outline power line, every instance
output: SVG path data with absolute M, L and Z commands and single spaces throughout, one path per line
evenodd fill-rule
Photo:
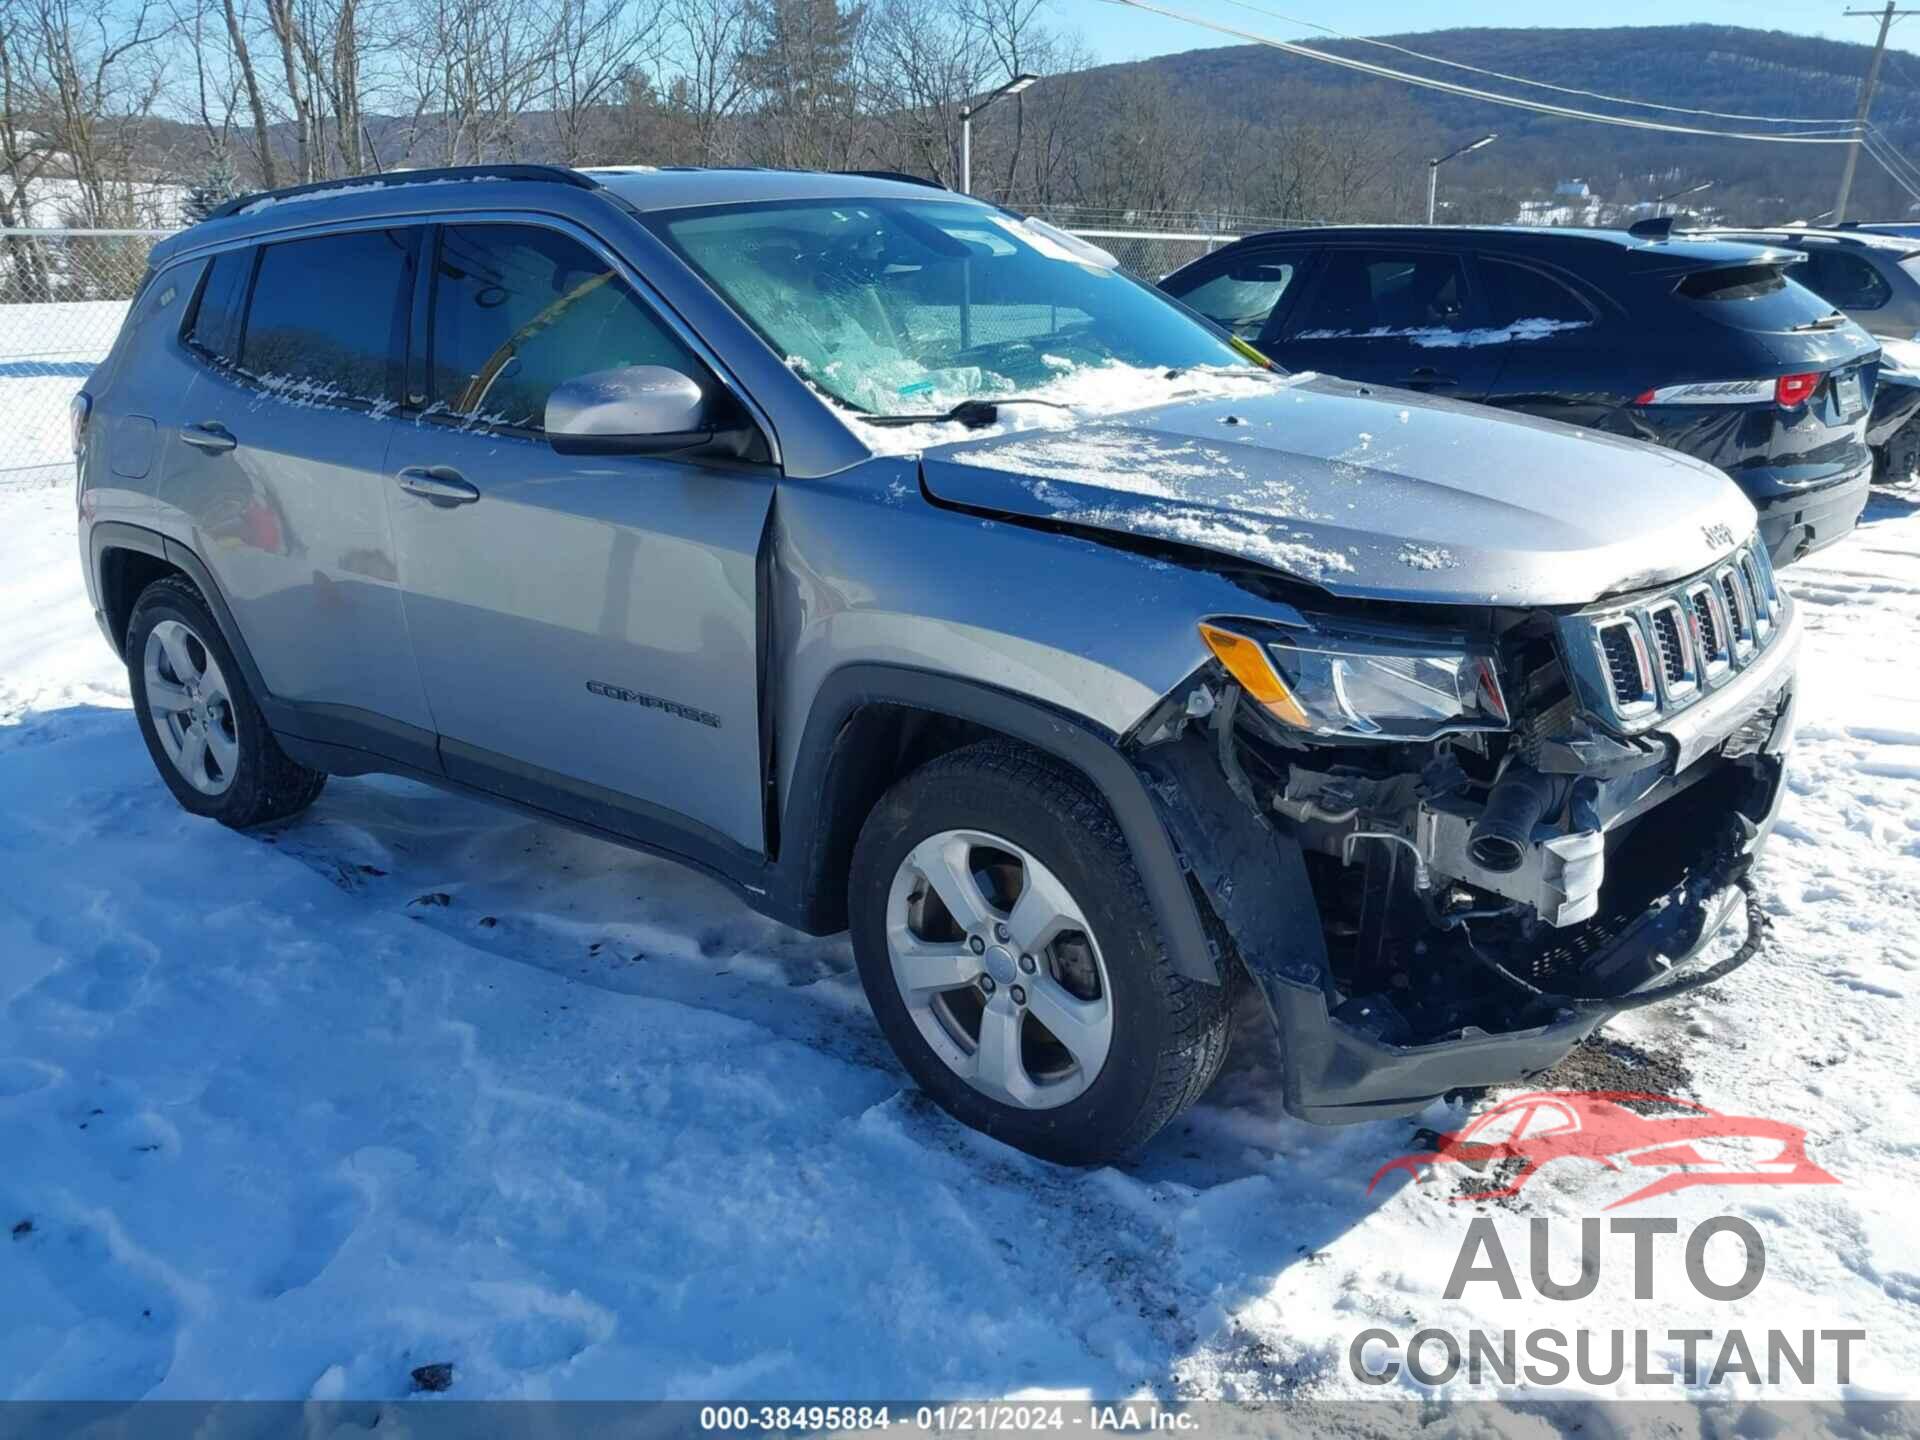
M 1350 70 L 1419 87 L 1545 115 L 1649 131 L 1712 138 L 1788 144 L 1860 145 L 1855 126 L 1845 126 L 1849 134 L 1800 134 L 1786 135 L 1724 130 L 1604 114 L 1517 97 L 1414 74 L 1254 33 L 1143 0 L 1108 0 L 1113 3 L 1179 20 L 1240 39 Z
M 1641 100 L 1539 81 L 1425 53 L 1378 38 L 1354 35 L 1323 24 L 1271 10 L 1246 0 L 1224 0 L 1235 7 L 1323 33 L 1338 39 L 1372 46 L 1403 54 L 1415 59 L 1479 75 L 1554 92 L 1617 104 L 1701 117 L 1783 124 L 1801 124 L 1817 126 L 1844 126 L 1850 123 L 1846 117 L 1783 117 L 1697 109 Z
M 1860 92 L 1855 121 L 1855 127 L 1863 132 L 1870 118 L 1870 110 L 1887 44 L 1889 30 L 1896 18 L 1920 12 L 1896 9 L 1895 0 L 1888 0 L 1878 17 L 1880 21 L 1877 38 Z M 1833 216 L 1835 225 L 1844 223 L 1859 152 L 1856 147 L 1845 154 Z M 1876 12 L 1859 10 L 1847 10 L 1842 12 L 1845 17 L 1870 16 Z
M 1863 148 L 1888 173 L 1891 178 L 1915 200 L 1920 201 L 1920 172 L 1895 150 L 1887 140 L 1874 129 L 1863 133 Z M 1905 167 L 1906 174 L 1896 167 Z M 1835 224 L 1840 223 L 1840 218 L 1836 217 Z
M 1889 136 L 1876 125 L 1870 123 L 1863 134 L 1863 142 L 1877 146 L 1885 155 L 1884 164 L 1890 161 L 1916 183 L 1920 185 L 1920 165 L 1903 155 Z

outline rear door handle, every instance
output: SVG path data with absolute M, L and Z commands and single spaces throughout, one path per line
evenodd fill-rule
M 480 498 L 480 491 L 454 469 L 442 466 L 408 467 L 397 472 L 400 488 L 442 507 L 471 504 Z
M 236 438 L 222 426 L 215 423 L 183 426 L 179 432 L 180 437 L 183 442 L 207 453 L 221 453 L 233 450 L 237 444 Z

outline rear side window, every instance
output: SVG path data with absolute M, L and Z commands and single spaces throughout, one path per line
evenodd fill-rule
M 210 263 L 186 336 L 187 343 L 206 357 L 219 363 L 230 364 L 237 359 L 239 332 L 254 255 L 253 249 L 220 252 Z
M 1845 310 L 1871 310 L 1884 306 L 1892 297 L 1891 287 L 1870 263 L 1856 255 L 1839 250 L 1815 249 L 1807 252 L 1807 260 L 1793 271 L 1794 279 L 1837 308 Z
M 1459 258 L 1446 254 L 1335 250 L 1321 263 L 1322 278 L 1296 331 L 1297 339 L 1337 338 L 1467 328 L 1465 276 Z
M 1591 323 L 1595 317 L 1591 307 L 1567 285 L 1531 267 L 1506 261 L 1488 260 L 1483 263 L 1490 323 L 1496 327 L 1507 328 L 1528 320 L 1543 320 L 1569 326 Z
M 546 399 L 557 384 L 597 371 L 635 365 L 663 365 L 704 380 L 704 368 L 603 258 L 573 239 L 539 226 L 500 225 L 446 226 L 436 262 L 431 331 L 431 391 L 435 408 L 499 425 L 543 431 Z
M 1820 320 L 1831 314 L 1835 307 L 1789 277 L 1787 267 L 1769 264 L 1726 265 L 1695 271 L 1678 282 L 1674 293 L 1691 304 L 1697 313 L 1734 328 L 1759 332 L 1787 332 L 1799 325 Z
M 254 377 L 319 397 L 379 403 L 397 395 L 404 363 L 415 235 L 411 230 L 376 230 L 335 234 L 265 247 L 244 324 L 241 365 Z
M 1188 306 L 1238 336 L 1250 340 L 1258 337 L 1270 316 L 1295 279 L 1299 267 L 1291 260 L 1275 260 L 1264 262 L 1243 262 L 1210 277 L 1188 291 L 1171 291 Z

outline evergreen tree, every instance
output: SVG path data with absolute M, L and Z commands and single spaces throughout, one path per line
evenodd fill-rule
M 189 223 L 196 223 L 209 217 L 219 206 L 240 193 L 238 179 L 228 155 L 223 150 L 214 157 L 201 181 L 191 187 L 182 206 L 184 216 Z

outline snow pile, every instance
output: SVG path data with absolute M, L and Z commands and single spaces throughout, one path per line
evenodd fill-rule
M 1452 552 L 1443 546 L 1420 545 L 1408 542 L 1402 546 L 1398 557 L 1401 563 L 1418 570 L 1433 571 L 1456 568 L 1460 562 Z

